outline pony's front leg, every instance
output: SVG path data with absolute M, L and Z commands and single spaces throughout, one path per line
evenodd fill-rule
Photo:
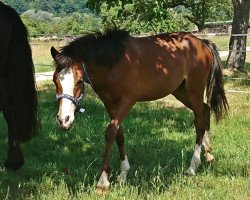
M 125 183 L 126 181 L 127 175 L 130 168 L 130 166 L 127 155 L 125 150 L 124 141 L 124 135 L 122 129 L 122 127 L 120 127 L 117 134 L 116 141 L 118 146 L 121 162 L 121 168 L 120 166 L 121 171 L 120 175 L 118 177 L 118 182 L 121 183 Z
M 111 121 L 106 130 L 105 135 L 105 143 L 106 141 L 104 156 L 103 162 L 101 170 L 101 175 L 97 185 L 99 189 L 103 190 L 107 190 L 109 188 L 110 184 L 109 180 L 108 179 L 108 174 L 110 171 L 110 166 L 109 161 L 113 144 L 116 138 L 117 133 L 119 128 L 118 120 L 111 120 Z
M 124 145 L 124 138 L 121 128 L 120 130 L 120 125 L 134 103 L 135 102 L 128 98 L 119 98 L 119 100 L 112 101 L 108 103 L 106 101 L 105 106 L 111 119 L 111 121 L 106 130 L 105 135 L 105 142 L 106 142 L 105 146 L 104 157 L 102 166 L 101 171 L 101 175 L 97 185 L 98 187 L 98 191 L 97 191 L 99 194 L 101 188 L 101 192 L 102 192 L 108 189 L 110 185 L 110 183 L 108 179 L 108 174 L 110 170 L 109 160 L 110 158 L 113 143 L 116 140 L 119 150 L 121 161 L 121 174 L 124 180 L 126 179 L 127 171 L 128 173 L 129 166 L 126 155 Z

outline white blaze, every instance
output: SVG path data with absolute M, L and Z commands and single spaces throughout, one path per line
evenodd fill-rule
M 74 115 L 75 107 L 74 103 L 70 100 L 65 98 L 62 98 L 61 101 L 62 101 L 61 108 L 60 119 L 62 119 L 62 125 L 63 127 L 68 128 L 72 123 L 74 119 Z M 62 93 L 65 94 L 72 96 L 75 96 L 73 95 L 74 85 L 74 78 L 72 69 L 71 68 L 69 69 L 64 69 L 60 72 L 59 76 L 59 80 L 62 87 Z M 69 121 L 65 120 L 69 115 Z

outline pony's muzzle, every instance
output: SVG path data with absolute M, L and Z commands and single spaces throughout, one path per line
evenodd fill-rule
M 62 124 L 62 120 L 60 118 L 58 114 L 56 117 L 57 124 L 58 123 L 60 126 Z
M 71 121 L 71 117 L 68 115 L 65 117 L 63 118 L 59 116 L 61 115 L 57 115 L 56 120 L 59 126 L 62 128 L 66 130 L 69 129 L 73 121 L 72 119 Z

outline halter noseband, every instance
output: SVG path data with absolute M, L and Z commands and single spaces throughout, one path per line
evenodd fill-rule
M 56 95 L 56 99 L 59 100 L 63 98 L 65 98 L 73 102 L 76 106 L 76 111 L 83 112 L 86 110 L 84 109 L 80 106 L 80 102 L 83 96 L 83 94 L 80 95 L 80 97 L 76 98 L 70 95 L 66 94 L 58 94 L 60 95 Z
M 79 107 L 80 105 L 80 101 L 82 98 L 83 94 L 81 94 L 79 98 L 76 98 L 70 95 L 66 94 L 58 94 L 60 95 L 56 95 L 56 99 L 59 100 L 63 98 L 65 98 L 71 100 L 75 105 Z
M 83 83 L 83 90 L 81 94 L 78 98 L 76 98 L 70 95 L 66 94 L 62 94 L 56 95 L 56 99 L 59 100 L 63 98 L 65 98 L 73 102 L 76 106 L 76 111 L 83 112 L 86 110 L 80 106 L 80 102 L 85 92 L 85 86 Z M 86 65 L 84 64 L 83 63 L 84 74 L 84 78 L 86 82 L 90 84 L 93 89 L 93 85 L 87 73 Z

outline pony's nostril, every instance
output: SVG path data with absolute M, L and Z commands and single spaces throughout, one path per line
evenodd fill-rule
M 70 117 L 71 116 L 66 116 L 65 119 L 66 124 L 68 121 L 69 121 Z

